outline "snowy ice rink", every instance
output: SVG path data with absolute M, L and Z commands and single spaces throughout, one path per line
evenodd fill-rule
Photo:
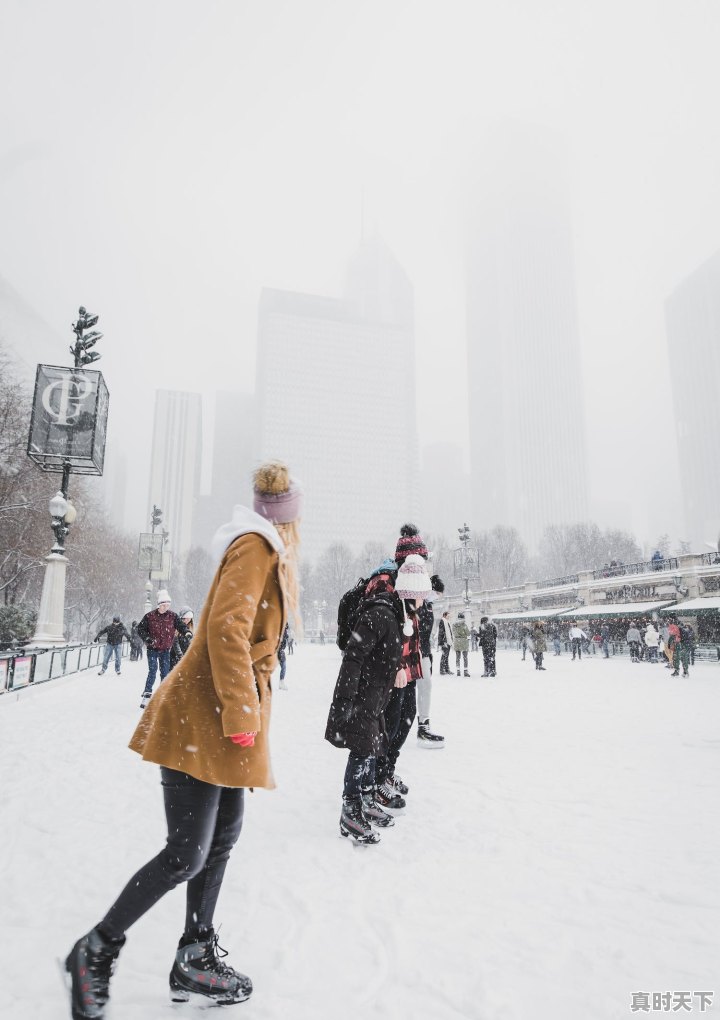
M 481 680 L 480 654 L 471 655 L 472 678 L 435 678 L 432 723 L 448 744 L 441 752 L 419 749 L 411 735 L 397 768 L 410 787 L 408 810 L 374 849 L 353 848 L 337 834 L 344 755 L 321 739 L 340 656 L 334 647 L 302 646 L 288 660 L 288 691 L 274 693 L 273 756 L 278 790 L 247 795 L 245 829 L 231 860 L 217 916 L 229 962 L 252 977 L 256 990 L 249 1003 L 226 1008 L 233 1017 L 249 1020 L 333 1020 L 346 1016 L 395 1020 L 604 1020 L 649 1014 L 630 1010 L 633 992 L 714 990 L 711 1018 L 720 1008 L 720 664 L 699 664 L 684 681 L 659 665 L 547 656 L 544 674 L 514 651 L 499 652 L 497 680 Z M 134 870 L 157 852 L 165 838 L 159 772 L 125 748 L 139 713 L 144 665 L 125 663 L 122 677 L 85 673 L 0 699 L 2 782 L 0 1016 L 9 1020 L 59 1020 L 70 1016 L 55 959 L 99 919 Z M 168 1020 L 199 1011 L 168 1004 L 167 978 L 184 917 L 183 890 L 174 891 L 131 930 L 112 985 L 109 1020 Z

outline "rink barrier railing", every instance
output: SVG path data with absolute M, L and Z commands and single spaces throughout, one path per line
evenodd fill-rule
M 79 644 L 50 648 L 27 648 L 0 652 L 0 695 L 19 690 L 94 667 L 101 662 L 105 644 L 93 642 L 88 644 Z M 123 639 L 121 657 L 126 658 L 130 652 L 130 643 Z M 108 667 L 112 666 L 112 658 Z

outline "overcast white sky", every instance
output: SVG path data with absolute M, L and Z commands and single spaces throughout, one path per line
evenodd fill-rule
M 151 428 L 154 388 L 182 389 L 253 388 L 258 295 L 262 285 L 333 294 L 341 285 L 346 259 L 359 240 L 363 188 L 367 223 L 381 231 L 415 283 L 420 408 L 448 396 L 442 415 L 420 414 L 421 443 L 436 436 L 466 444 L 463 234 L 475 166 L 483 159 L 482 134 L 495 121 L 510 118 L 547 126 L 564 140 L 574 232 L 593 500 L 599 523 L 623 523 L 648 539 L 666 530 L 681 538 L 672 411 L 662 303 L 674 286 L 720 246 L 720 117 L 720 6 L 713 0 L 504 0 L 500 2 L 295 0 L 123 0 L 4 0 L 0 9 L 0 273 L 64 336 L 80 302 L 101 313 L 103 370 L 111 392 L 110 442 L 141 444 Z M 647 462 L 670 461 L 669 487 L 647 481 Z

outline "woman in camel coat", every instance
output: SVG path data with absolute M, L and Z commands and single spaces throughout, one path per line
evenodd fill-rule
M 271 699 L 271 677 L 277 662 L 277 649 L 290 611 L 298 628 L 296 556 L 301 493 L 282 464 L 267 464 L 255 473 L 254 511 L 236 506 L 232 520 L 218 531 L 212 545 L 219 564 L 189 650 L 154 693 L 129 743 L 146 761 L 160 765 L 168 830 L 167 845 L 134 875 L 100 923 L 75 944 L 65 963 L 72 989 L 73 1017 L 77 1020 L 101 1020 L 109 994 L 109 978 L 128 929 L 168 891 L 185 881 L 187 893 L 185 926 L 170 974 L 171 1001 L 182 1002 L 199 997 L 207 1004 L 225 1005 L 245 1000 L 252 991 L 251 981 L 221 961 L 212 922 L 228 859 L 242 827 L 245 788 L 274 788 L 268 741 Z

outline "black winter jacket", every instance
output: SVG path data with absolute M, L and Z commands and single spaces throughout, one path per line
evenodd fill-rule
M 387 737 L 383 713 L 392 692 L 401 659 L 403 642 L 401 631 L 402 609 L 399 598 L 393 593 L 383 592 L 364 599 L 354 625 L 351 637 L 345 649 L 326 726 L 325 738 L 336 747 L 347 748 L 358 755 L 367 756 L 387 753 Z
M 482 648 L 492 649 L 496 647 L 497 637 L 497 626 L 491 621 L 481 626 L 479 632 L 479 642 Z
M 97 642 L 103 635 L 107 635 L 107 644 L 112 645 L 116 645 L 121 643 L 124 636 L 130 641 L 131 637 L 124 625 L 120 622 L 116 623 L 114 622 L 99 631 L 95 639 Z

